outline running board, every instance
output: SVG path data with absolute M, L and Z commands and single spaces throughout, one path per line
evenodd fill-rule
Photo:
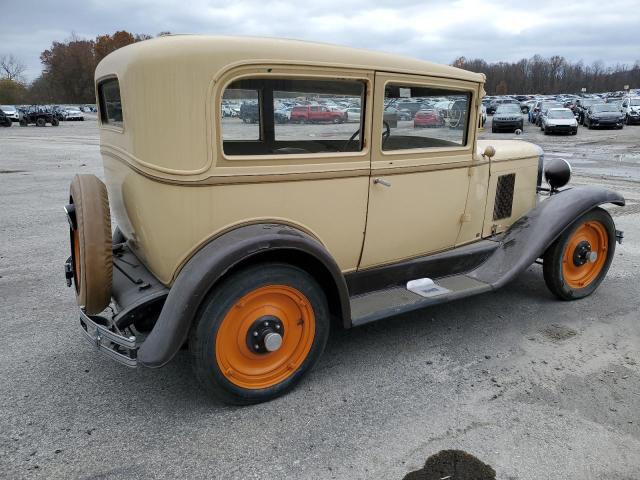
M 429 282 L 424 282 L 424 287 L 418 286 L 411 291 L 404 287 L 398 286 L 370 292 L 365 294 L 354 296 L 350 299 L 352 318 L 352 326 L 358 326 L 385 318 L 466 297 L 488 291 L 492 289 L 490 284 L 472 278 L 463 274 L 433 280 L 433 284 L 429 287 Z

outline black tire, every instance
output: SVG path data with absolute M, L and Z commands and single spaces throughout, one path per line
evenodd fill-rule
M 612 261 L 615 251 L 616 238 L 615 233 L 615 225 L 610 215 L 604 210 L 600 208 L 594 208 L 574 222 L 553 244 L 548 247 L 543 257 L 543 273 L 545 282 L 550 291 L 561 300 L 574 300 L 586 297 L 594 292 L 606 275 Z M 563 270 L 563 260 L 566 248 L 575 232 L 587 222 L 598 222 L 606 229 L 607 243 L 607 251 L 606 258 L 597 275 L 590 283 L 582 288 L 572 288 L 565 280 Z
M 330 319 L 327 301 L 323 290 L 316 280 L 306 271 L 288 264 L 272 262 L 254 265 L 238 271 L 212 290 L 204 301 L 190 335 L 189 344 L 195 375 L 206 391 L 222 402 L 239 405 L 244 405 L 264 402 L 280 396 L 295 386 L 318 361 L 326 345 L 330 327 Z M 232 310 L 239 306 L 238 301 L 250 293 L 276 285 L 282 285 L 295 289 L 306 298 L 315 318 L 315 331 L 309 351 L 295 371 L 279 383 L 263 388 L 246 388 L 233 383 L 221 370 L 217 356 L 217 336 L 223 323 L 230 322 L 228 315 L 233 315 Z M 286 327 L 285 330 L 283 342 L 286 342 Z M 232 378 L 233 374 L 227 372 Z
M 53 118 L 51 122 L 52 126 L 57 127 L 59 124 L 59 120 L 57 118 Z
M 548 135 L 549 133 L 549 131 L 547 127 L 541 127 L 544 133 L 544 135 Z
M 492 133 L 497 133 L 497 129 L 496 128 L 492 126 Z
M 19 122 L 19 125 L 22 127 L 27 127 L 28 125 L 27 121 L 25 119 L 21 119 Z
M 41 127 L 45 127 L 46 125 L 46 121 L 44 118 L 40 117 L 36 119 L 36 126 Z

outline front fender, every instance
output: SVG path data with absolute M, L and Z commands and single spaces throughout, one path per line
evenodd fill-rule
M 293 227 L 281 224 L 253 224 L 235 229 L 212 240 L 198 251 L 181 270 L 169 292 L 161 313 L 152 331 L 139 348 L 137 356 L 138 362 L 147 367 L 154 368 L 161 367 L 171 360 L 186 340 L 193 320 L 203 300 L 217 281 L 229 270 L 244 260 L 268 250 L 296 250 L 311 256 L 322 264 L 328 272 L 337 287 L 341 312 L 344 318 L 350 318 L 350 308 L 347 287 L 343 276 L 334 259 L 319 241 L 307 234 Z
M 576 219 L 599 205 L 610 203 L 621 206 L 625 206 L 625 198 L 618 193 L 598 186 L 582 186 L 564 190 L 542 201 L 518 220 L 499 238 L 501 246 L 486 262 L 468 275 L 478 280 L 489 284 L 494 288 L 500 288 L 531 265 L 535 260 L 543 255 L 546 250 Z

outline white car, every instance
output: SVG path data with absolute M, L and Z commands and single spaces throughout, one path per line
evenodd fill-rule
M 628 97 L 623 100 L 621 106 L 621 110 L 625 117 L 625 123 L 628 125 L 636 123 L 640 123 L 640 97 Z
M 360 122 L 361 120 L 361 109 L 359 108 L 351 107 L 353 108 L 348 108 L 346 111 L 347 118 L 347 122 Z
M 572 111 L 567 108 L 550 108 L 542 115 L 541 122 L 541 130 L 543 130 L 545 135 L 551 133 L 569 133 L 572 135 L 577 135 L 578 123 Z
M 75 107 L 65 107 L 64 112 L 65 120 L 68 121 L 75 120 L 84 121 L 84 115 L 79 108 Z
M 5 114 L 12 122 L 18 122 L 19 120 L 19 113 L 15 107 L 13 106 L 5 105 L 1 105 L 0 108 Z

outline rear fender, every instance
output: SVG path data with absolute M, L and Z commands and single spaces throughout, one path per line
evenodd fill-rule
M 203 300 L 221 277 L 235 266 L 263 253 L 279 251 L 295 251 L 310 256 L 325 268 L 337 291 L 340 305 L 339 309 L 343 319 L 350 319 L 350 308 L 347 288 L 344 277 L 332 256 L 318 240 L 295 228 L 281 224 L 254 224 L 237 228 L 212 240 L 198 251 L 181 270 L 169 292 L 161 313 L 150 334 L 139 348 L 137 358 L 139 363 L 150 368 L 161 367 L 171 360 L 186 340 L 193 321 Z
M 489 284 L 495 289 L 504 285 L 542 256 L 548 247 L 581 216 L 594 208 L 607 203 L 624 206 L 626 200 L 618 193 L 598 186 L 582 186 L 564 190 L 542 201 L 513 224 L 509 229 L 496 239 L 501 241 L 501 247 L 482 265 L 473 271 L 468 276 Z

